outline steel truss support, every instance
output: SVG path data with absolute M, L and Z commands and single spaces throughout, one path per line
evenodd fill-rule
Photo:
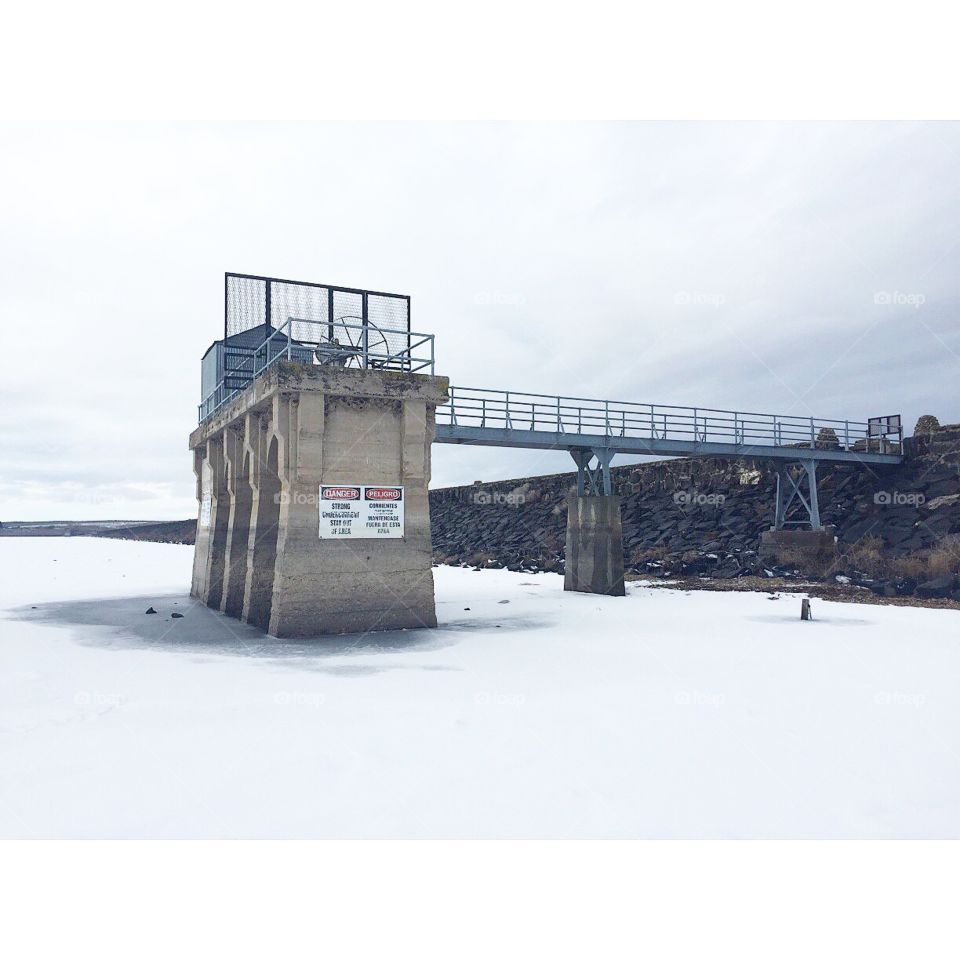
M 602 447 L 598 449 L 575 447 L 570 449 L 570 453 L 577 465 L 577 496 L 612 496 L 612 484 L 610 470 L 610 464 L 615 453 Z M 594 458 L 597 462 L 595 466 L 591 466 L 591 462 Z
M 774 529 L 781 530 L 785 528 L 808 527 L 813 530 L 821 529 L 816 477 L 816 460 L 810 459 L 795 463 L 778 465 L 777 472 L 776 499 Z M 800 509 L 794 509 L 794 515 L 788 518 L 788 513 L 796 500 Z M 804 479 L 806 479 L 807 495 L 803 491 Z

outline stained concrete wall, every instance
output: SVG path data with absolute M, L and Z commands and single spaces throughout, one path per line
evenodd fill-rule
M 206 563 L 210 548 L 209 525 L 209 467 L 206 462 L 207 444 L 202 444 L 192 449 L 196 482 L 196 495 L 198 502 L 198 515 L 196 530 L 191 587 L 191 595 L 200 599 L 205 595 L 206 575 Z
M 771 530 L 762 533 L 759 551 L 759 557 L 764 563 L 782 566 L 794 566 L 799 569 L 815 571 L 830 564 L 838 555 L 836 531 L 831 526 L 814 530 L 797 529 Z
M 224 568 L 224 553 L 230 509 L 229 496 L 227 491 L 222 437 L 213 437 L 205 445 L 194 449 L 194 468 L 197 479 L 197 492 L 199 503 L 199 513 L 192 582 L 192 594 L 211 606 L 219 608 L 222 591 Z
M 280 510 L 281 482 L 278 470 L 279 460 L 279 445 L 276 437 L 272 435 L 271 419 L 267 413 L 246 418 L 248 432 L 246 439 L 252 463 L 250 471 L 251 501 L 251 517 L 248 532 L 244 595 L 241 617 L 246 621 L 268 630 L 272 602 Z
M 565 576 L 564 590 L 620 596 L 625 594 L 620 498 L 616 496 L 582 496 L 570 495 L 568 501 Z
M 436 625 L 433 584 L 428 488 L 436 404 L 447 401 L 447 379 L 387 371 L 344 370 L 282 362 L 272 367 L 240 397 L 190 436 L 198 471 L 198 497 L 204 497 L 204 463 L 219 465 L 222 482 L 216 500 L 220 522 L 212 516 L 210 528 L 198 527 L 193 594 L 230 614 L 266 628 L 273 635 L 291 637 Z M 401 539 L 319 539 L 320 484 L 403 485 L 405 534 Z M 215 534 L 222 521 L 223 536 Z
M 250 523 L 252 510 L 253 496 L 249 474 L 249 458 L 245 445 L 245 421 L 224 430 L 224 451 L 230 508 L 225 546 L 225 565 L 220 610 L 230 616 L 239 618 L 242 614 L 245 592 Z

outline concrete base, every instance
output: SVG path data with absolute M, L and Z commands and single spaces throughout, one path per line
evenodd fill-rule
M 281 362 L 268 369 L 239 398 L 209 419 L 191 437 L 201 505 L 192 594 L 204 602 L 282 638 L 436 626 L 428 490 L 436 405 L 447 400 L 447 379 L 391 371 L 342 369 Z M 320 485 L 403 487 L 403 536 L 395 538 L 319 537 Z
M 825 527 L 818 530 L 770 530 L 762 533 L 758 556 L 763 563 L 784 566 L 794 566 L 802 570 L 809 569 L 814 571 L 827 565 L 835 559 L 838 552 L 834 527 Z
M 568 509 L 564 590 L 619 596 L 625 595 L 622 532 L 620 513 L 620 498 L 616 496 L 569 496 Z

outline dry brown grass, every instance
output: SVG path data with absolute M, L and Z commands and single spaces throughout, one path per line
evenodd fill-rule
M 664 560 L 670 552 L 665 545 L 662 544 L 647 548 L 638 547 L 633 550 L 631 558 L 631 562 L 635 564 L 647 562 L 656 562 Z
M 942 539 L 933 548 L 898 557 L 890 557 L 885 554 L 882 540 L 877 537 L 867 537 L 849 546 L 837 557 L 830 574 L 853 568 L 873 578 L 908 578 L 921 582 L 934 577 L 948 575 L 960 575 L 960 536 L 952 535 Z
M 834 566 L 838 568 L 851 567 L 871 577 L 877 577 L 886 572 L 886 559 L 883 554 L 883 541 L 877 536 L 867 536 L 856 542 L 847 546 L 845 550 L 838 558 Z
M 914 579 L 920 581 L 926 578 L 928 571 L 927 557 L 915 554 L 911 554 L 901 557 L 893 558 L 888 561 L 888 569 L 895 576 Z
M 494 558 L 493 554 L 486 552 L 478 552 L 473 554 L 467 562 L 472 566 L 481 567 L 492 561 Z
M 957 575 L 960 571 L 960 536 L 953 535 L 944 538 L 933 548 L 929 552 L 927 558 L 927 569 L 932 576 Z

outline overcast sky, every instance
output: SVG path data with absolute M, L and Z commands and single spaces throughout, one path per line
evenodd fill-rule
M 414 329 L 437 334 L 437 370 L 454 384 L 853 419 L 900 412 L 909 431 L 922 412 L 960 421 L 958 304 L 960 127 L 950 123 L 785 125 L 632 123 L 616 125 L 326 125 L 5 127 L 0 133 L 0 308 L 3 320 L 0 443 L 0 519 L 175 519 L 196 513 L 188 434 L 195 425 L 202 352 L 222 332 L 223 271 L 245 272 L 410 294 Z M 570 469 L 568 455 L 434 446 L 434 486 Z

